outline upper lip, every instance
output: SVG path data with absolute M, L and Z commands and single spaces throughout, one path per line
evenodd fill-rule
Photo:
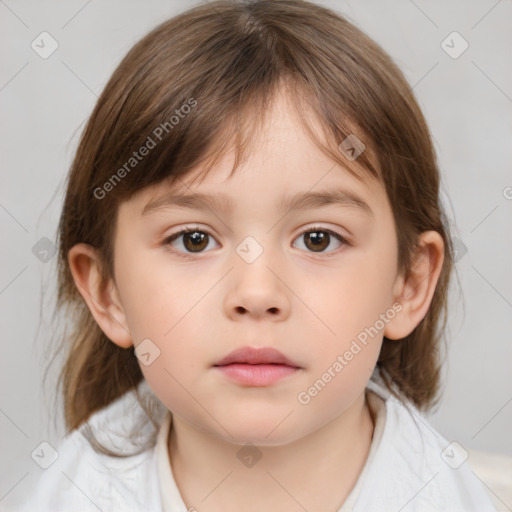
M 214 366 L 221 366 L 235 363 L 258 364 L 281 364 L 293 367 L 300 367 L 277 350 L 271 347 L 254 348 L 247 346 L 236 349 L 214 364 Z

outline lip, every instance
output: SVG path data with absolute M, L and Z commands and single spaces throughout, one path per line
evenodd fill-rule
M 214 367 L 229 379 L 234 381 L 239 384 L 247 386 L 260 387 L 267 386 L 295 373 L 302 368 L 287 358 L 279 351 L 270 347 L 259 348 L 243 347 L 232 352 L 216 363 Z
M 214 364 L 214 366 L 223 366 L 235 363 L 242 363 L 254 365 L 271 365 L 269 364 L 283 365 L 295 368 L 300 368 L 300 366 L 294 362 L 290 360 L 279 351 L 271 347 L 254 348 L 247 346 L 236 349 L 219 361 Z

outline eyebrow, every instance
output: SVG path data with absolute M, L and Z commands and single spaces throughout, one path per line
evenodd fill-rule
M 282 197 L 278 207 L 280 213 L 305 209 L 309 209 L 327 206 L 337 206 L 359 210 L 374 218 L 374 214 L 369 205 L 361 198 L 352 192 L 340 189 L 315 192 L 304 192 Z M 222 193 L 211 195 L 201 193 L 187 194 L 168 193 L 148 203 L 144 208 L 141 215 L 146 216 L 156 211 L 169 208 L 176 207 L 205 210 L 217 210 L 230 213 L 234 208 L 235 204 L 232 198 Z

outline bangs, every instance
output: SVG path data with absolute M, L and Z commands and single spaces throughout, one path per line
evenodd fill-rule
M 314 63 L 311 49 L 304 47 L 292 50 L 287 47 L 285 38 L 278 40 L 273 33 L 273 28 L 262 23 L 254 23 L 247 28 L 238 18 L 229 32 L 224 29 L 230 20 L 196 18 L 193 22 L 202 26 L 186 28 L 191 34 L 196 30 L 214 32 L 215 36 L 199 44 L 175 50 L 181 33 L 176 29 L 172 38 L 169 22 L 177 28 L 180 24 L 174 19 L 158 27 L 131 50 L 114 74 L 98 102 L 105 107 L 97 113 L 94 123 L 104 127 L 90 186 L 91 194 L 106 191 L 105 197 L 117 205 L 142 189 L 164 181 L 171 183 L 194 168 L 202 167 L 201 180 L 224 154 L 234 148 L 235 160 L 232 172 L 243 162 L 254 136 L 262 130 L 271 111 L 273 99 L 283 85 L 289 94 L 301 125 L 317 147 L 331 159 L 360 179 L 366 174 L 379 178 L 378 160 L 370 156 L 378 154 L 373 135 L 359 119 L 372 126 L 377 126 L 375 102 L 361 102 L 362 95 L 372 96 L 350 77 L 354 72 L 342 74 L 345 63 L 338 54 L 339 77 L 333 73 L 331 58 L 323 58 Z M 347 138 L 355 135 L 366 148 L 354 161 L 339 148 Z M 149 56 L 149 41 L 159 41 L 158 60 Z M 340 76 L 346 83 L 345 88 L 339 85 Z M 302 42 L 294 39 L 295 46 Z M 215 23 L 217 27 L 204 27 Z
M 221 120 L 219 130 L 212 129 L 205 135 L 209 143 L 202 151 L 195 147 L 191 147 L 192 142 L 184 136 L 183 146 L 191 149 L 182 154 L 197 154 L 197 158 L 186 165 L 164 165 L 158 170 L 156 182 L 166 181 L 170 187 L 193 168 L 195 176 L 189 183 L 201 182 L 226 154 L 233 152 L 234 161 L 230 176 L 249 158 L 253 151 L 258 151 L 258 146 L 253 143 L 264 130 L 273 111 L 273 102 L 280 89 L 285 93 L 289 104 L 294 110 L 300 126 L 319 150 L 334 162 L 362 181 L 368 176 L 380 178 L 371 147 L 367 135 L 363 135 L 362 130 L 351 122 L 345 126 L 338 122 L 334 124 L 327 124 L 318 112 L 324 110 L 333 112 L 333 108 L 313 102 L 311 92 L 306 90 L 304 85 L 291 81 L 290 75 L 282 77 L 268 88 L 254 91 L 253 97 L 245 97 L 245 104 L 239 103 L 238 110 L 228 113 L 225 119 Z M 340 149 L 340 142 L 357 133 L 357 140 L 364 141 L 366 154 L 361 153 L 358 157 L 358 162 L 350 158 L 350 154 Z M 173 155 L 168 153 L 169 149 L 163 144 L 160 157 L 162 162 L 172 162 Z M 191 119 L 190 133 L 200 126 L 204 126 L 200 119 Z M 346 116 L 341 111 L 337 120 Z

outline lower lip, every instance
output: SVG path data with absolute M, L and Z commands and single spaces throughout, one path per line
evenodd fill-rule
M 296 372 L 298 368 L 280 364 L 253 364 L 236 363 L 222 366 L 216 366 L 220 371 L 230 379 L 242 384 L 250 386 L 266 386 L 274 383 Z

